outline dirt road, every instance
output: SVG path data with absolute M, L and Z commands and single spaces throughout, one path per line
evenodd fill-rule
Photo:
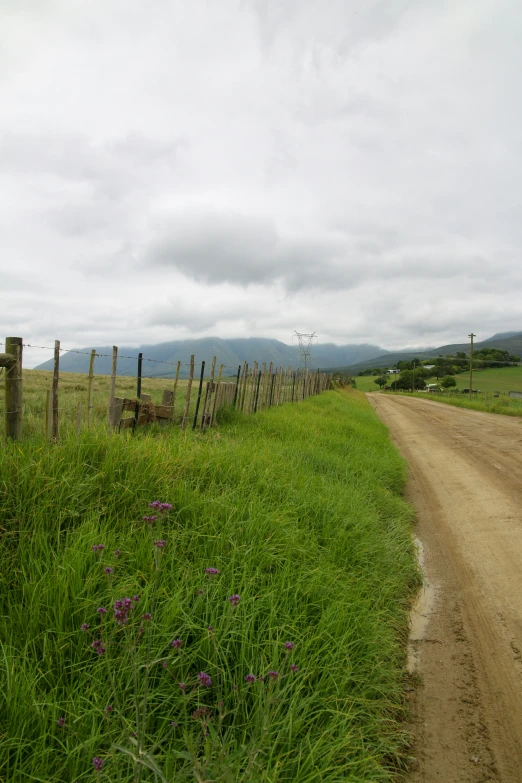
M 415 758 L 409 778 L 410 783 L 522 783 L 522 419 L 464 410 L 431 401 L 375 393 L 367 395 L 410 466 L 408 497 L 418 513 L 416 533 L 423 546 L 425 579 L 428 585 L 414 641 L 414 663 L 421 684 L 411 693 Z

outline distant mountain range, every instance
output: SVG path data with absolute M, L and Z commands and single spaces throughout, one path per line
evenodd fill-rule
M 151 362 L 144 361 L 143 375 L 155 377 L 174 377 L 176 361 L 182 362 L 180 377 L 187 377 L 190 357 L 194 353 L 197 366 L 204 359 L 209 365 L 213 356 L 217 356 L 217 365 L 224 363 L 226 375 L 234 374 L 239 364 L 256 361 L 260 364 L 273 362 L 274 367 L 282 366 L 296 368 L 302 365 L 298 346 L 285 344 L 277 340 L 266 338 L 238 338 L 234 339 L 205 338 L 197 340 L 187 340 L 132 347 L 119 347 L 118 375 L 136 375 L 138 353 L 142 351 L 144 359 L 155 360 Z M 310 365 L 312 369 L 339 370 L 352 374 L 374 367 L 389 367 L 402 360 L 435 358 L 440 355 L 452 354 L 458 351 L 469 352 L 469 343 L 455 344 L 422 350 L 387 351 L 379 346 L 368 344 L 349 344 L 341 346 L 326 343 L 313 345 Z M 499 333 L 475 345 L 477 350 L 483 347 L 497 347 L 518 355 L 522 355 L 522 331 Z M 88 373 L 90 348 L 84 348 L 85 353 L 66 352 L 60 359 L 60 369 L 65 372 Z M 101 356 L 96 356 L 95 374 L 110 374 L 112 346 L 93 346 Z M 53 370 L 53 361 L 49 360 L 35 369 Z M 166 365 L 156 362 L 171 362 Z
M 255 360 L 260 364 L 273 362 L 274 367 L 282 366 L 296 368 L 302 366 L 298 345 L 288 345 L 277 340 L 265 338 L 240 338 L 234 339 L 205 338 L 197 340 L 174 341 L 161 344 L 119 348 L 118 375 L 136 375 L 137 362 L 135 358 L 141 351 L 145 360 L 143 366 L 143 376 L 174 377 L 177 360 L 182 362 L 180 377 L 187 377 L 190 355 L 195 355 L 196 371 L 204 359 L 209 367 L 213 356 L 217 356 L 217 366 L 222 363 L 226 366 L 226 374 L 235 374 L 239 365 L 246 361 L 252 364 Z M 340 346 L 332 344 L 317 344 L 312 347 L 312 359 L 310 365 L 313 369 L 336 368 L 358 362 L 363 362 L 373 356 L 382 355 L 385 349 L 375 345 L 355 344 Z M 87 373 L 89 368 L 89 354 L 92 348 L 83 348 L 84 353 L 66 352 L 60 359 L 60 371 Z M 112 346 L 92 346 L 100 356 L 96 356 L 94 374 L 111 374 Z M 35 368 L 42 370 L 53 370 L 53 360 L 49 360 Z M 155 362 L 172 362 L 171 366 Z

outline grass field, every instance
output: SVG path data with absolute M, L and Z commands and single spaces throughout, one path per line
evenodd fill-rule
M 484 392 L 495 392 L 506 393 L 510 391 L 522 391 L 522 366 L 509 367 L 480 370 L 474 369 L 473 374 L 473 388 L 479 389 Z M 357 376 L 356 379 L 357 388 L 363 392 L 372 391 L 376 391 L 379 389 L 373 376 Z M 465 372 L 454 376 L 457 383 L 457 389 L 469 388 L 469 372 Z M 433 383 L 437 382 L 434 377 L 427 380 L 427 383 Z
M 0 454 L 0 629 L 1 651 L 0 714 L 0 779 L 3 783 L 77 781 L 204 781 L 298 783 L 394 780 L 405 765 L 409 742 L 404 729 L 405 648 L 409 602 L 419 581 L 411 535 L 412 512 L 401 497 L 406 468 L 363 395 L 333 390 L 297 405 L 284 405 L 250 417 L 228 414 L 228 421 L 204 435 L 178 431 L 112 435 L 96 430 L 51 445 L 36 437 L 18 444 L 7 443 Z M 157 498 L 172 505 L 172 511 L 154 514 L 147 504 Z M 113 602 L 129 598 L 118 625 Z M 142 521 L 152 513 L 158 521 Z

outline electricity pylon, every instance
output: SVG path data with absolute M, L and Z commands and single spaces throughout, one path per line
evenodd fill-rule
M 316 336 L 315 332 L 311 334 L 298 333 L 297 331 L 294 331 L 294 335 L 298 338 L 299 346 L 300 353 L 305 369 L 307 368 L 310 362 L 311 354 L 311 347 Z

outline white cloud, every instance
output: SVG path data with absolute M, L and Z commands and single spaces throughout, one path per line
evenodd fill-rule
M 86 345 L 92 342 L 144 343 L 190 336 L 275 336 L 288 342 L 294 328 L 318 332 L 321 341 L 369 341 L 390 347 L 461 340 L 472 329 L 485 337 L 492 332 L 522 328 L 521 308 L 514 293 L 522 285 L 519 181 L 522 176 L 520 87 L 522 18 L 516 0 L 215 0 L 111 1 L 54 0 L 16 4 L 0 0 L 0 153 L 3 177 L 0 187 L 0 225 L 4 296 L 0 319 L 0 334 L 21 334 L 27 341 Z

